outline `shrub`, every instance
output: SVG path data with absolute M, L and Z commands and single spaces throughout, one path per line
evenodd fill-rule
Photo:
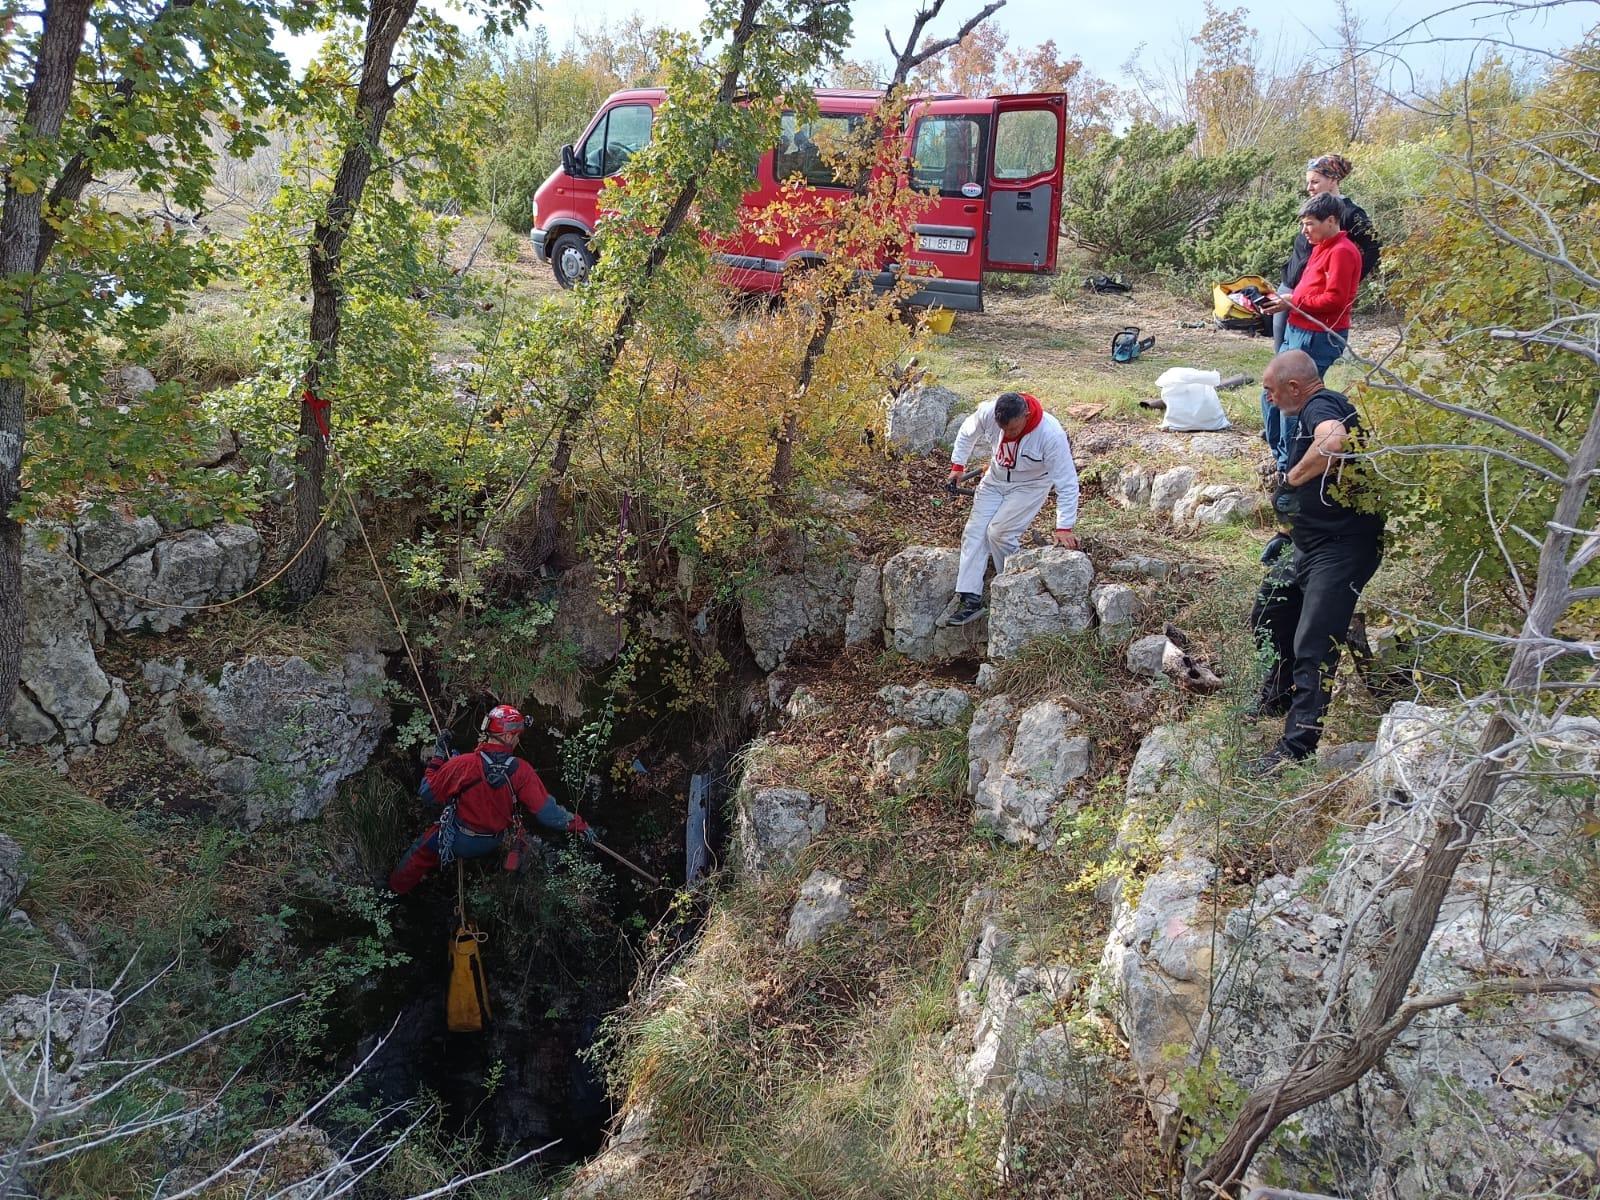
M 1280 277 L 1298 227 L 1297 214 L 1304 197 L 1287 180 L 1268 196 L 1248 199 L 1226 209 L 1207 233 L 1191 242 L 1187 250 L 1188 266 L 1210 280 L 1219 280 L 1242 275 L 1260 275 L 1275 283 Z
M 1268 156 L 1256 150 L 1239 150 L 1203 157 L 1193 154 L 1194 126 L 1165 130 L 1139 123 L 1121 137 L 1102 137 L 1092 153 L 1067 165 L 1064 181 L 1063 226 L 1078 243 L 1101 254 L 1108 265 L 1148 269 L 1182 265 L 1186 242 L 1211 227 L 1226 210 L 1249 192 L 1268 165 Z

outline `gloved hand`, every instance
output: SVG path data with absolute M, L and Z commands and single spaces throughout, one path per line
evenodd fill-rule
M 1273 510 L 1284 523 L 1290 521 L 1299 512 L 1299 497 L 1296 490 L 1285 485 L 1280 485 L 1273 495 Z
M 1266 545 L 1260 558 L 1261 563 L 1270 565 L 1293 544 L 1289 536 L 1281 531 L 1274 534 Z
M 453 757 L 455 753 L 455 749 L 451 735 L 447 729 L 439 733 L 434 744 L 433 753 L 435 757 L 446 759 Z
M 596 841 L 596 834 L 581 815 L 574 815 L 567 828 L 568 831 L 579 836 L 587 843 L 592 843 Z
M 963 469 L 952 465 L 947 479 L 945 490 L 952 495 L 958 494 L 963 476 Z

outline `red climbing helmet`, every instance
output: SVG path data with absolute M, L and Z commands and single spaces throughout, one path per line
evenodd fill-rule
M 496 705 L 488 714 L 484 723 L 486 733 L 496 735 L 523 733 L 527 726 L 526 718 L 520 711 L 510 705 Z

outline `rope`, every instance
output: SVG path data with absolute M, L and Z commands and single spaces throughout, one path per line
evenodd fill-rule
M 420 693 L 428 709 L 436 734 L 444 732 L 440 722 L 404 627 L 382 573 L 381 568 L 366 531 L 365 525 L 352 497 L 347 494 L 361 539 L 369 557 L 389 611 L 416 679 Z

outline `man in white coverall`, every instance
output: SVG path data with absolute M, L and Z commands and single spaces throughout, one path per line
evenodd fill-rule
M 1073 531 L 1078 514 L 1079 484 L 1068 437 L 1060 422 L 1045 411 L 1031 394 L 1008 392 L 982 405 L 964 421 L 955 440 L 947 489 L 954 492 L 959 486 L 968 456 L 980 432 L 989 434 L 995 445 L 992 461 L 974 495 L 971 513 L 963 532 L 956 601 L 941 624 L 962 626 L 980 618 L 988 610 L 982 596 L 987 563 L 992 559 L 997 573 L 1003 570 L 1006 559 L 1019 548 L 1021 538 L 1054 487 L 1058 497 L 1054 543 L 1075 550 L 1080 545 Z

